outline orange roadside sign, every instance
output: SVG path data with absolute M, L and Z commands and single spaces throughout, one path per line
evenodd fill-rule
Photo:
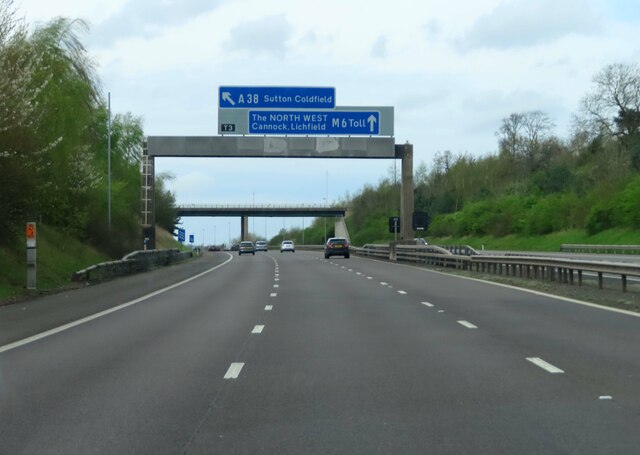
M 36 237 L 36 223 L 31 222 L 26 224 L 26 235 L 27 239 L 35 239 Z

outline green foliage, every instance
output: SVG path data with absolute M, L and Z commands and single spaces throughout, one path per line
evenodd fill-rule
M 39 223 L 38 227 L 37 248 L 37 288 L 41 290 L 57 288 L 69 284 L 71 275 L 75 272 L 91 265 L 108 260 L 108 256 L 81 242 L 62 229 Z M 0 246 L 0 300 L 10 297 L 21 295 L 25 292 L 26 278 L 26 256 L 23 241 L 9 246 Z
M 90 242 L 114 257 L 140 247 L 140 194 L 143 129 L 141 119 L 128 113 L 115 115 L 111 124 L 111 189 L 109 193 L 108 149 L 109 136 L 107 107 L 101 95 L 101 85 L 79 36 L 87 30 L 86 23 L 60 18 L 38 27 L 29 35 L 24 27 L 4 19 L 12 13 L 0 9 L 0 59 L 0 180 L 2 184 L 0 195 L 0 228 L 5 234 L 0 241 L 9 246 L 22 231 L 26 221 L 36 221 L 63 228 L 69 234 Z M 175 198 L 164 188 L 162 175 L 156 187 L 157 207 L 160 225 L 171 231 L 177 221 L 174 208 Z M 109 194 L 112 200 L 109 224 Z
M 175 177 L 171 174 L 162 174 L 156 175 L 155 188 L 155 209 L 156 224 L 171 233 L 177 236 L 177 227 L 179 223 L 179 219 L 175 205 L 175 195 L 166 189 L 166 182 L 171 180 Z

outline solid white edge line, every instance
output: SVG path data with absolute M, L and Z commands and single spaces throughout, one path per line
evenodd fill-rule
M 432 273 L 465 280 L 473 281 L 519 291 L 540 296 L 598 309 L 636 317 L 640 317 L 640 313 L 631 311 L 597 304 L 561 296 L 551 294 L 511 285 L 484 280 L 477 278 L 467 277 L 449 273 L 425 269 L 420 267 L 411 266 L 406 264 L 391 263 L 370 258 L 367 258 L 368 260 L 385 264 L 401 267 L 409 268 L 427 273 Z
M 555 374 L 564 373 L 564 371 L 549 363 L 537 357 L 526 358 L 528 361 L 545 370 L 550 373 Z
M 241 371 L 244 366 L 244 363 L 240 362 L 234 362 L 233 364 L 232 362 L 224 377 L 224 379 L 237 379 Z
M 254 334 L 261 334 L 265 326 L 263 325 L 256 325 L 253 329 L 251 333 Z
M 476 326 L 468 321 L 462 320 L 457 321 L 457 322 L 467 328 L 472 329 L 477 329 L 477 326 Z
M 233 260 L 233 255 L 226 253 L 230 256 L 226 261 L 218 265 L 199 274 L 179 282 L 130 301 L 111 308 L 80 319 L 46 331 L 21 340 L 16 341 L 0 347 L 0 353 L 2 353 L 20 347 L 72 328 L 99 318 L 123 309 L 149 299 L 163 293 L 183 285 L 201 277 L 227 264 Z

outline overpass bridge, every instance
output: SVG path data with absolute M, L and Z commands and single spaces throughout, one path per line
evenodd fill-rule
M 191 216 L 196 217 L 230 217 L 239 216 L 241 219 L 241 240 L 245 240 L 248 230 L 248 217 L 339 217 L 344 218 L 347 208 L 325 205 L 303 204 L 268 204 L 264 205 L 248 204 L 181 204 L 176 206 L 177 214 L 180 217 Z

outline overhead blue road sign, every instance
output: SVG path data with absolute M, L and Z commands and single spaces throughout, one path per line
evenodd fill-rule
M 190 235 L 189 236 L 189 243 L 194 243 L 194 235 L 192 234 Z
M 261 110 L 255 111 L 249 110 L 249 134 L 304 135 L 379 135 L 380 127 L 380 113 L 376 111 L 279 111 Z
M 178 241 L 182 243 L 185 242 L 185 230 L 183 229 L 178 229 Z
M 250 87 L 220 86 L 219 91 L 219 108 L 226 109 L 256 108 L 261 109 L 335 109 L 335 88 L 331 87 Z

